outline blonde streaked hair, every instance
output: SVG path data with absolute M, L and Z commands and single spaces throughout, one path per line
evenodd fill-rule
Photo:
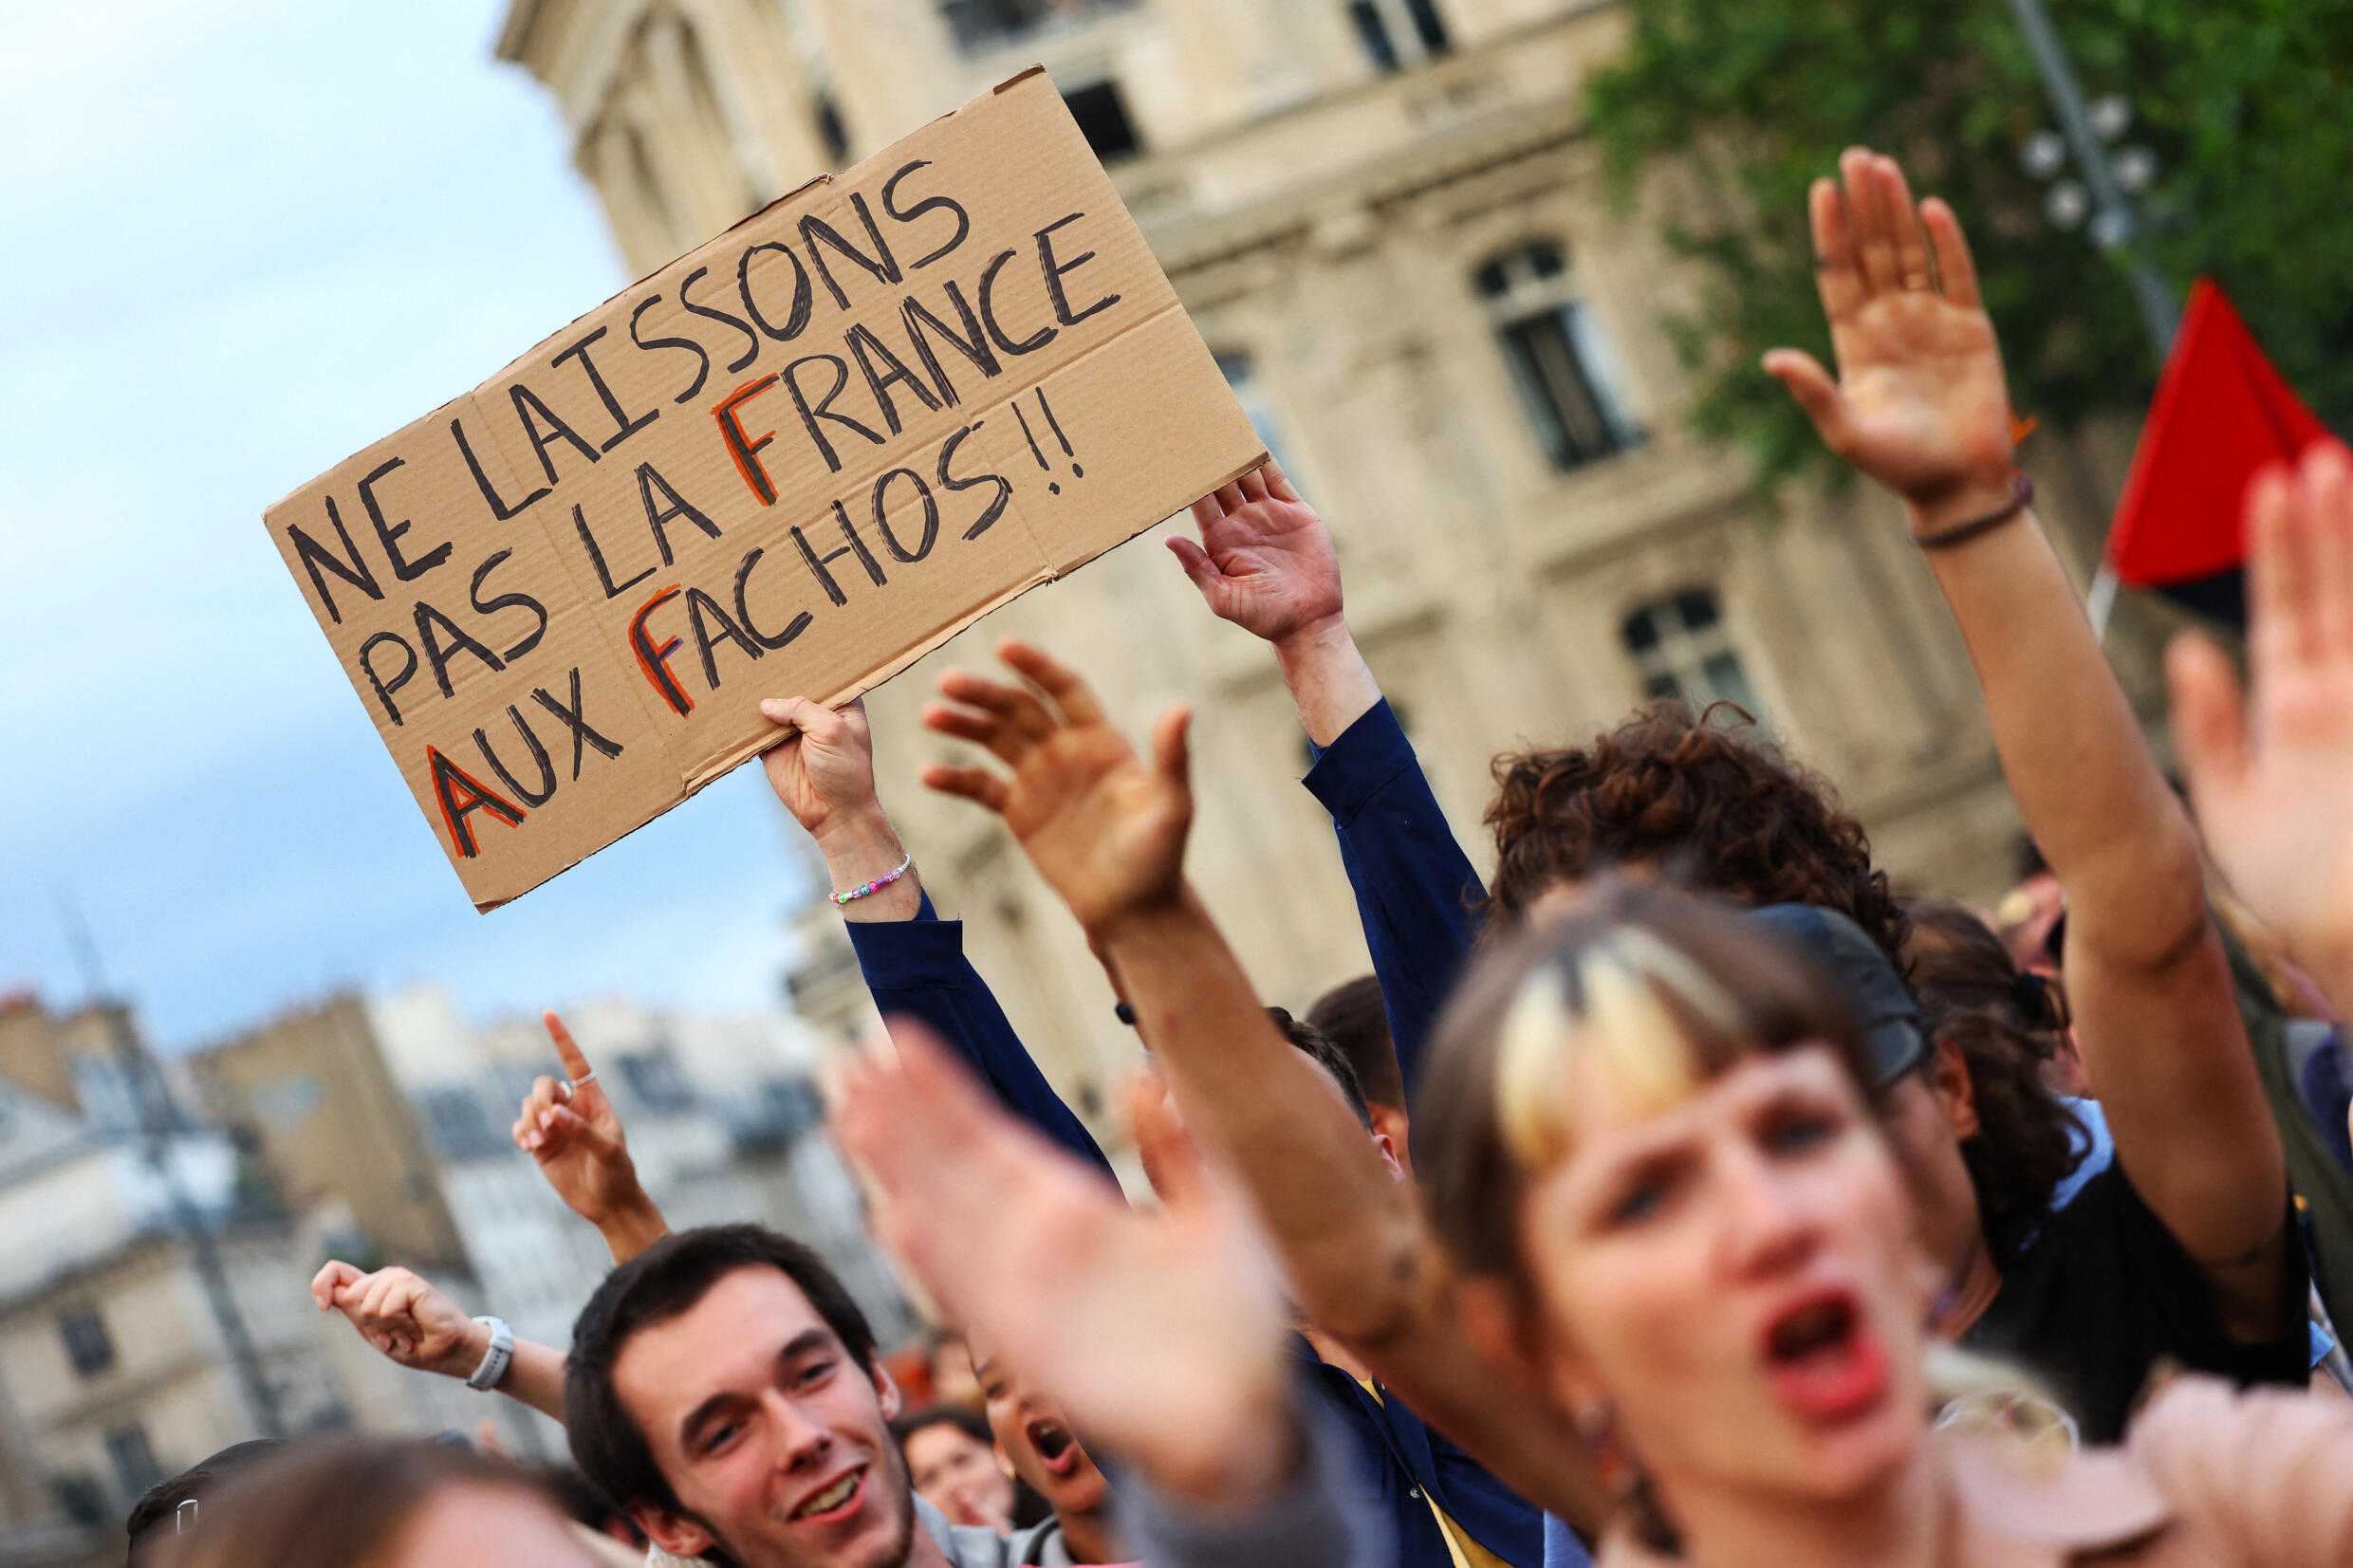
M 1481 957 L 1439 1024 L 1414 1113 L 1417 1164 L 1436 1229 L 1464 1269 L 1526 1283 L 1530 1277 L 1519 1253 L 1517 1218 L 1528 1182 L 1569 1152 L 1575 1083 L 1592 1080 L 1569 1068 L 1590 1064 L 1632 1105 L 1665 1110 L 1742 1059 L 1818 1043 L 1833 1049 L 1861 1097 L 1876 1110 L 1880 1098 L 1860 1028 L 1807 961 L 1736 912 L 1671 888 L 1607 882 L 1569 913 L 1497 944 Z

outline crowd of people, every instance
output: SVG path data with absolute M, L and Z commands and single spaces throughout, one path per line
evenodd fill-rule
M 2106 1564 L 2333 1568 L 2353 1562 L 2353 1412 L 2331 1322 L 2353 1314 L 2353 1100 L 2339 1015 L 2353 1014 L 2353 456 L 2326 442 L 2249 496 L 2249 686 L 2215 645 L 2187 636 L 2168 660 L 2184 794 L 2162 772 L 2031 507 L 2000 351 L 1953 210 L 1914 197 L 1895 162 L 1858 149 L 1810 194 L 1818 274 L 1837 366 L 1782 349 L 1765 359 L 1838 455 L 1894 493 L 1967 644 L 2035 859 L 2001 912 L 1899 895 L 1837 796 L 1734 713 L 1650 706 L 1601 734 L 1497 760 L 1491 886 L 1477 876 L 1350 633 L 1326 526 L 1273 462 L 1203 499 L 1174 551 L 1211 611 L 1269 643 L 1316 755 L 1305 784 L 1329 811 L 1376 971 L 1294 1015 L 1264 1005 L 1182 870 L 1195 791 L 1181 707 L 1134 747 L 1071 668 L 1009 638 L 1000 673 L 947 673 L 922 723 L 989 755 L 923 778 L 997 816 L 1084 932 L 1148 1057 L 1124 1107 L 1156 1202 L 1130 1206 L 1100 1147 L 1030 1058 L 879 802 L 864 711 L 772 698 L 769 780 L 824 857 L 858 960 L 891 1032 L 841 1074 L 829 1131 L 869 1182 L 871 1227 L 940 1313 L 930 1405 L 911 1410 L 857 1303 L 807 1245 L 750 1224 L 672 1232 L 635 1177 L 624 1131 L 575 1042 L 550 1014 L 561 1066 L 522 1105 L 513 1137 L 615 1259 L 564 1347 L 523 1343 L 406 1269 L 327 1264 L 313 1294 L 394 1361 L 523 1402 L 564 1425 L 574 1471 L 540 1474 L 456 1447 L 348 1438 L 232 1450 L 157 1489 L 130 1520 L 134 1564 L 502 1568 L 699 1559 L 749 1568 L 953 1568 L 1138 1562 L 1156 1568 L 1719 1568 Z

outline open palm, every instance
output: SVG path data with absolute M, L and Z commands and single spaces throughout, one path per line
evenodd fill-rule
M 846 1073 L 834 1130 L 881 1188 L 877 1228 L 956 1320 L 988 1339 L 1025 1382 L 1066 1410 L 1088 1442 L 1117 1448 L 1164 1483 L 1203 1485 L 1269 1435 L 1283 1400 L 1283 1307 L 1272 1267 L 1234 1188 L 1176 1129 L 1155 1085 L 1139 1098 L 1138 1138 L 1151 1151 L 1165 1207 L 1158 1215 L 1128 1208 L 1114 1187 L 1006 1116 L 938 1043 L 904 1024 L 896 1026 L 897 1067 L 862 1062 Z
M 1162 715 L 1155 729 L 1153 759 L 1144 761 L 1108 721 L 1077 675 L 1031 646 L 1008 638 L 999 649 L 1006 663 L 1052 699 L 1051 710 L 1029 686 L 996 682 L 954 670 L 940 676 L 939 691 L 951 701 L 925 709 L 927 727 L 986 747 L 1011 768 L 1010 777 L 980 766 L 927 768 L 923 781 L 935 789 L 974 800 L 999 814 L 1037 868 L 1088 932 L 1101 931 L 1128 912 L 1174 899 L 1180 884 L 1183 853 L 1192 815 L 1186 741 L 1189 713 L 1180 706 Z
M 1788 386 L 1833 452 L 1909 501 L 1924 505 L 2009 483 L 2014 461 L 2011 411 L 1998 342 L 1984 306 L 1965 238 L 1950 207 L 1934 198 L 1916 209 L 1901 172 L 1893 160 L 1857 150 L 1842 160 L 1845 187 L 1819 181 L 1809 200 L 1820 287 L 1838 367 L 1836 381 L 1809 354 L 1775 348 L 1764 366 Z
M 2249 501 L 2250 692 L 2243 696 L 2226 655 L 2203 638 L 2184 637 L 2170 652 L 2175 729 L 2208 846 L 2238 895 L 2305 964 L 2332 971 L 2319 976 L 2340 1006 L 2351 1004 L 2343 981 L 2353 976 L 2353 460 L 2332 441 L 2312 451 L 2296 475 L 2273 474 L 2259 481 Z
M 1329 530 L 1318 513 L 1301 498 L 1278 464 L 1270 460 L 1260 469 L 1194 504 L 1193 512 L 1200 541 L 1173 537 L 1167 542 L 1214 614 L 1267 640 L 1275 641 L 1342 614 L 1342 578 Z

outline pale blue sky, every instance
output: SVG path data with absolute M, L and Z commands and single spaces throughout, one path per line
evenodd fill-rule
M 554 100 L 523 72 L 491 58 L 504 0 L 417 0 L 361 7 L 290 0 L 0 0 L 0 987 L 28 982 L 62 1003 L 83 990 L 57 911 L 66 889 L 85 912 L 117 987 L 131 992 L 167 1047 L 201 1042 L 334 987 L 442 978 L 477 1015 L 615 989 L 652 1003 L 739 1007 L 774 997 L 787 906 L 802 876 L 757 769 L 747 769 L 504 911 L 475 914 L 264 533 L 262 508 L 326 467 L 480 378 L 627 282 L 590 192 L 572 168 Z

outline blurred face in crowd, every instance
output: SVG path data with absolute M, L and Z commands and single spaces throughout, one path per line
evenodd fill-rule
M 666 1552 L 694 1558 L 718 1545 L 744 1568 L 898 1568 L 908 1557 L 916 1522 L 904 1463 L 886 1425 L 899 1408 L 899 1391 L 881 1368 L 857 1363 L 794 1282 L 778 1269 L 749 1266 L 723 1277 L 687 1313 L 634 1334 L 614 1362 L 614 1385 L 683 1507 L 675 1515 L 640 1508 L 639 1522 Z
M 978 1411 L 982 1399 L 969 1345 L 961 1335 L 948 1334 L 939 1338 L 933 1347 L 930 1361 L 935 1399 Z
M 908 1433 L 902 1445 L 914 1489 L 955 1523 L 1004 1531 L 1009 1527 L 1015 1501 L 1014 1485 L 992 1447 L 979 1441 L 954 1421 L 937 1420 Z
M 472 1485 L 445 1487 L 424 1503 L 402 1528 L 388 1552 L 370 1560 L 380 1568 L 595 1568 L 594 1561 L 565 1519 L 545 1502 L 519 1487 Z
M 1833 1499 L 1888 1476 L 1913 1454 L 1921 1433 L 1923 1300 L 1905 1190 L 1876 1121 L 1829 1046 L 1802 1044 L 1777 1054 L 1743 1056 L 1710 1080 L 1690 1064 L 1630 1071 L 1607 1051 L 1573 1050 L 1562 1062 L 1558 1119 L 1563 1152 L 1532 1177 L 1518 1219 L 1545 1376 L 1555 1397 L 1574 1412 L 1603 1409 L 1669 1504 L 1686 1487 L 1764 1489 Z
M 1110 1503 L 1107 1481 L 1076 1439 L 1058 1407 L 1025 1391 L 981 1345 L 974 1345 L 974 1355 L 991 1429 L 1020 1479 L 1040 1494 L 1065 1523 L 1072 1518 L 1101 1513 Z

